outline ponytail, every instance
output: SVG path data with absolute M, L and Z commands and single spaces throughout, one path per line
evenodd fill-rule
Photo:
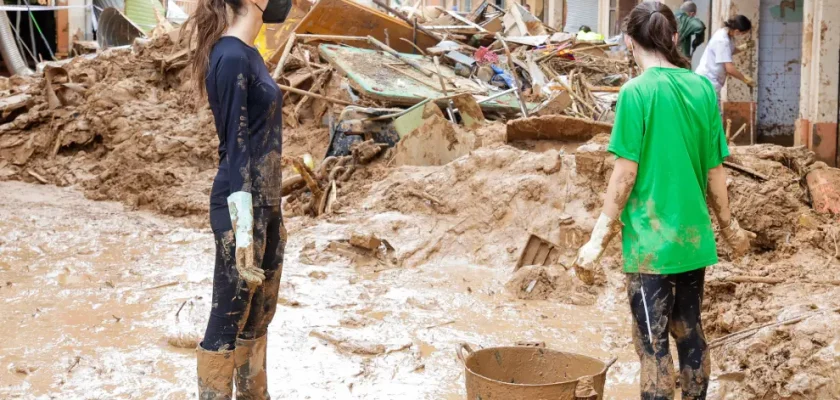
M 678 26 L 673 12 L 665 5 L 659 2 L 642 2 L 636 6 L 626 18 L 624 22 L 624 32 L 646 50 L 659 52 L 669 63 L 682 68 L 690 69 L 690 63 L 678 50 L 677 43 L 674 38 L 678 31 Z
M 742 15 L 737 15 L 724 22 L 724 26 L 732 30 L 737 30 L 742 32 L 746 32 L 751 30 L 751 22 L 746 16 Z
M 208 67 L 210 53 L 213 47 L 228 27 L 228 15 L 226 4 L 231 7 L 233 12 L 237 13 L 242 7 L 242 0 L 199 0 L 197 8 L 181 27 L 181 37 L 187 39 L 187 49 L 195 49 L 191 55 L 190 64 L 192 75 L 192 84 L 194 88 L 202 97 L 206 95 L 205 78 Z

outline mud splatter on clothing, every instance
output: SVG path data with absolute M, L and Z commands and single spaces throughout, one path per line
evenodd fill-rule
M 624 272 L 644 272 L 666 274 L 674 274 L 717 264 L 717 249 L 706 202 L 706 193 L 709 170 L 719 165 L 729 153 L 724 132 L 718 116 L 714 89 L 708 81 L 686 69 L 654 68 L 649 69 L 623 86 L 619 95 L 615 120 L 608 150 L 618 157 L 638 163 L 637 177 L 626 206 L 622 212 Z
M 678 274 L 667 275 L 627 273 L 628 295 L 633 316 L 632 331 L 634 345 L 641 361 L 641 398 L 645 400 L 655 400 L 674 399 L 675 389 L 675 374 L 669 346 L 669 333 L 676 340 L 680 369 L 679 380 L 683 399 L 698 400 L 705 399 L 709 382 L 710 368 L 709 352 L 701 321 L 701 309 L 705 272 L 704 268 Z
M 255 339 L 265 335 L 269 324 L 275 315 L 286 240 L 286 230 L 283 224 L 280 206 L 254 208 L 254 243 L 253 247 L 255 264 L 264 270 L 266 278 L 263 284 L 252 288 L 240 278 L 236 266 L 236 246 L 233 232 L 229 230 L 215 234 L 216 250 L 216 259 L 213 286 L 213 306 L 203 341 L 201 346 L 207 350 L 234 349 L 236 338 L 247 339 Z
M 226 198 L 232 193 L 240 191 L 252 193 L 254 207 L 281 205 L 282 171 L 280 160 L 282 152 L 282 113 L 276 111 L 282 108 L 282 93 L 273 80 L 257 50 L 234 37 L 222 37 L 214 47 L 210 55 L 210 63 L 205 83 L 219 138 L 219 168 L 211 193 L 211 220 L 216 213 L 220 218 L 229 216 Z M 217 233 L 227 229 L 223 226 Z

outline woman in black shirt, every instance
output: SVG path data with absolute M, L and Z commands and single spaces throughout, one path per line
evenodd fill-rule
M 277 23 L 284 20 L 291 6 L 290 0 L 201 0 L 198 8 L 183 27 L 185 36 L 195 43 L 195 52 L 191 61 L 193 81 L 201 94 L 206 94 L 213 113 L 219 141 L 219 169 L 213 184 L 210 200 L 210 219 L 216 245 L 216 255 L 211 313 L 205 335 L 197 350 L 198 391 L 200 399 L 232 399 L 234 380 L 238 399 L 268 399 L 265 361 L 267 328 L 275 312 L 286 237 L 281 210 L 282 94 L 270 75 L 261 56 L 252 45 L 264 22 Z

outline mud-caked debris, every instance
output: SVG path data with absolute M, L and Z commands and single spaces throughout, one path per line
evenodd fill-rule
M 372 251 L 378 249 L 382 242 L 378 237 L 373 234 L 357 232 L 352 232 L 349 241 L 351 245 Z

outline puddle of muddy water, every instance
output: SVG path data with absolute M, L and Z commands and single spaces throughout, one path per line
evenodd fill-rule
M 119 204 L 88 201 L 72 190 L 5 182 L 0 187 L 8 195 L 0 199 L 0 333 L 7 339 L 0 343 L 0 398 L 127 398 L 194 399 L 194 356 L 192 350 L 168 345 L 173 331 L 201 332 L 211 288 L 213 245 L 210 232 L 183 228 L 178 221 L 125 210 Z M 461 399 L 465 396 L 463 372 L 454 352 L 460 342 L 483 346 L 509 345 L 521 340 L 546 342 L 550 348 L 589 355 L 603 360 L 619 356 L 608 377 L 607 399 L 637 398 L 638 363 L 629 340 L 628 315 L 623 297 L 602 297 L 593 307 L 514 299 L 502 289 L 512 271 L 455 262 L 428 264 L 413 268 L 389 268 L 373 273 L 375 267 L 356 267 L 342 257 L 319 258 L 317 265 L 304 264 L 299 256 L 303 247 L 313 242 L 320 252 L 333 240 L 346 239 L 350 228 L 366 221 L 349 219 L 340 224 L 289 219 L 290 236 L 277 315 L 269 330 L 268 353 L 269 389 L 275 399 Z

